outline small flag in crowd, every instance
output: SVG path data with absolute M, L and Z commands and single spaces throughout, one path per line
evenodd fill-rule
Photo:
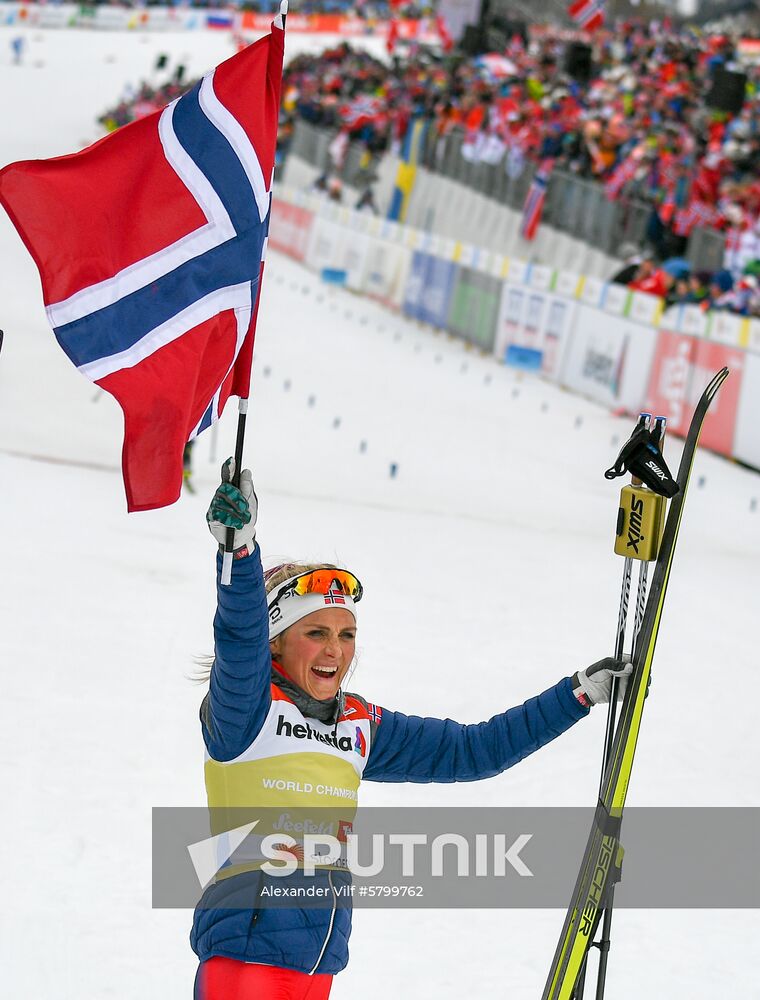
M 385 109 L 381 99 L 365 94 L 361 94 L 348 103 L 340 107 L 341 124 L 351 132 L 362 128 L 367 125 L 382 125 L 386 119 Z
M 445 18 L 440 14 L 435 17 L 436 26 L 440 41 L 444 52 L 448 53 L 452 50 L 454 43 Z
M 400 157 L 394 189 L 388 214 L 388 218 L 395 221 L 404 222 L 415 180 L 418 162 L 425 143 L 428 130 L 428 122 L 423 119 L 417 119 L 410 122 L 402 144 Z
M 519 76 L 519 71 L 515 63 L 506 56 L 495 53 L 489 53 L 476 57 L 473 64 L 483 77 L 491 82 L 496 82 Z
M 394 18 L 392 18 L 389 25 L 387 38 L 386 41 L 386 48 L 389 55 L 392 55 L 395 49 L 399 36 L 399 28 L 398 21 Z
M 616 200 L 629 182 L 633 180 L 638 170 L 644 154 L 644 144 L 639 144 L 615 167 L 611 175 L 604 183 L 604 190 L 607 197 L 611 200 Z
M 283 58 L 283 19 L 279 14 L 269 35 L 222 63 L 171 105 L 120 129 L 78 153 L 50 159 L 16 162 L 0 170 L 0 199 L 38 267 L 48 319 L 63 350 L 80 371 L 116 398 L 124 413 L 123 473 L 129 511 L 153 509 L 176 502 L 182 486 L 182 457 L 185 444 L 219 417 L 230 394 L 248 398 L 256 317 L 270 211 Z
M 582 30 L 592 32 L 602 27 L 605 19 L 605 0 L 574 0 L 568 7 L 568 14 L 576 25 Z
M 680 236 L 686 237 L 690 236 L 693 229 L 697 227 L 713 227 L 721 220 L 721 213 L 715 205 L 697 198 L 693 198 L 686 207 L 676 212 L 673 228 L 675 233 Z
M 548 184 L 554 160 L 546 159 L 540 164 L 534 176 L 528 191 L 524 205 L 520 229 L 520 234 L 524 239 L 531 241 L 535 238 L 540 223 L 547 192 Z

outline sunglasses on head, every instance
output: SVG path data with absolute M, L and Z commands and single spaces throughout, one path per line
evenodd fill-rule
M 332 592 L 337 592 L 350 597 L 355 602 L 359 602 L 363 594 L 363 588 L 359 580 L 350 571 L 335 569 L 316 569 L 302 574 L 286 582 L 276 593 L 275 597 L 270 602 L 270 607 L 277 603 L 286 594 L 295 594 L 299 596 L 304 596 L 311 593 L 326 595 Z

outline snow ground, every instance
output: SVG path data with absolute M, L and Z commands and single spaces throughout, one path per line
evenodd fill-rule
M 325 288 L 302 267 L 272 253 L 265 278 L 247 452 L 260 500 L 259 538 L 267 560 L 287 555 L 344 560 L 360 575 L 367 589 L 360 622 L 360 662 L 351 687 L 388 707 L 474 722 L 534 694 L 612 649 L 622 566 L 612 552 L 617 490 L 602 477 L 630 423 L 540 381 L 522 379 L 491 360 L 343 292 Z M 0 958 L 11 997 L 177 1000 L 189 997 L 196 963 L 187 943 L 189 912 L 151 910 L 150 808 L 204 804 L 198 706 L 202 693 L 189 679 L 195 656 L 210 650 L 213 607 L 213 547 L 203 517 L 222 460 L 233 448 L 235 415 L 231 407 L 215 440 L 208 433 L 196 446 L 197 492 L 167 510 L 127 517 L 118 470 L 122 425 L 118 407 L 72 370 L 46 325 L 35 268 L 5 216 L 0 219 L 0 325 L 7 331 L 0 362 L 0 469 L 3 507 L 1 608 L 4 718 L 0 755 L 7 818 Z M 760 806 L 755 623 L 760 545 L 760 477 L 702 452 L 684 522 L 629 799 L 635 805 Z M 519 1000 L 539 998 L 564 914 L 558 911 L 362 912 L 356 914 L 351 966 L 336 981 L 332 996 L 444 998 L 498 994 Z M 0 28 L 0 161 L 70 152 L 96 137 L 94 118 L 128 84 L 146 75 L 161 50 L 199 73 L 231 52 L 224 34 L 134 36 L 75 32 L 30 32 L 26 66 L 10 66 L 10 31 Z M 617 911 L 607 993 L 611 999 L 758 997 L 759 912 Z M 456 786 L 364 785 L 364 805 L 588 805 L 595 800 L 604 718 L 603 710 L 518 767 L 488 782 Z M 671 440 L 667 458 L 676 466 L 678 445 Z

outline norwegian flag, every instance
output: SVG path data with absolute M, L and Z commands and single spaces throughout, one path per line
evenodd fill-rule
M 576 0 L 567 7 L 568 15 L 580 29 L 589 32 L 595 31 L 604 24 L 605 16 L 605 0 Z
M 323 595 L 325 605 L 345 605 L 346 601 L 344 595 L 338 590 L 331 590 L 328 593 Z
M 525 200 L 520 228 L 520 233 L 523 238 L 529 241 L 533 240 L 537 233 L 541 218 L 545 201 L 548 184 L 553 164 L 553 160 L 544 160 L 540 165 L 533 178 Z
M 175 502 L 181 492 L 183 446 L 218 418 L 231 393 L 247 399 L 263 261 L 268 231 L 283 57 L 283 21 L 278 15 L 268 36 L 225 61 L 172 104 L 107 136 L 81 152 L 47 160 L 17 162 L 0 170 L 0 199 L 38 267 L 48 319 L 61 346 L 80 371 L 116 398 L 124 413 L 123 473 L 129 511 L 153 509 Z
M 679 210 L 676 214 L 673 228 L 675 233 L 680 236 L 688 237 L 695 227 L 713 227 L 721 220 L 721 214 L 714 204 L 696 198 L 691 200 L 686 208 Z
M 604 184 L 604 190 L 608 199 L 613 200 L 617 199 L 625 187 L 634 177 L 639 167 L 643 154 L 643 147 L 636 146 L 618 165 Z
M 368 124 L 376 124 L 382 120 L 384 111 L 381 99 L 365 95 L 360 95 L 350 102 L 340 108 L 340 114 L 343 126 L 350 131 L 358 130 Z
M 382 709 L 381 707 L 371 703 L 367 703 L 367 712 L 370 720 L 378 724 L 381 722 L 382 716 Z

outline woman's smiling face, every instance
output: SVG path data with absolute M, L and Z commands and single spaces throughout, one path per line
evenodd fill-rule
M 354 657 L 356 633 L 356 622 L 351 612 L 342 608 L 326 608 L 307 615 L 271 641 L 270 646 L 274 658 L 283 670 L 299 687 L 317 700 L 325 700 L 335 697 Z

